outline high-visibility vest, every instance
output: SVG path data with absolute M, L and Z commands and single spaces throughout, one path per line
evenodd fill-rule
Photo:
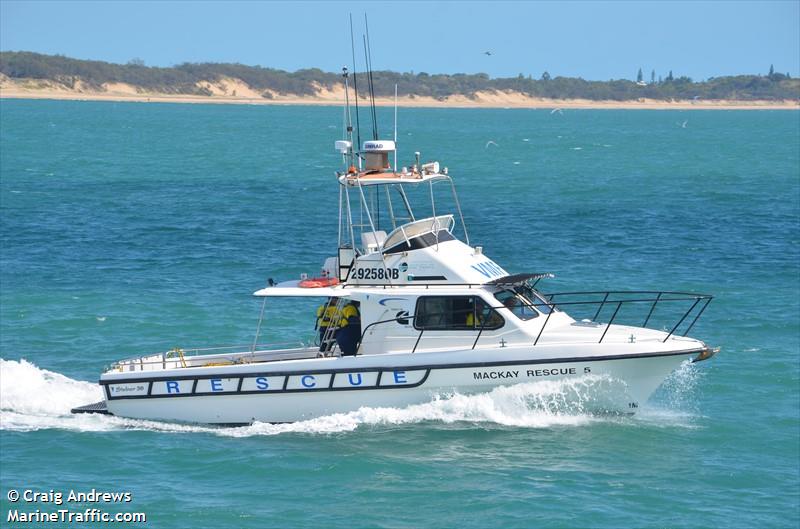
M 335 305 L 322 304 L 317 310 L 317 322 L 319 327 L 323 328 L 337 325 L 341 317 Z
M 342 309 L 341 313 L 340 328 L 346 327 L 350 323 L 350 319 L 359 316 L 358 309 L 352 304 L 348 304 Z
M 480 328 L 484 327 L 484 314 L 478 313 L 477 314 L 469 313 L 466 319 L 466 326 L 473 328 Z M 502 323 L 502 317 L 496 312 L 493 309 L 489 314 L 485 326 L 491 328 Z

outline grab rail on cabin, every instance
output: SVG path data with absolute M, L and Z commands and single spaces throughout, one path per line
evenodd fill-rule
M 662 341 L 664 343 L 677 332 L 679 328 L 688 318 L 693 317 L 680 336 L 687 336 L 714 297 L 710 295 L 667 291 L 606 291 L 590 292 L 567 292 L 547 294 L 540 294 L 546 298 L 546 304 L 549 308 L 544 322 L 533 344 L 537 345 L 553 313 L 567 306 L 578 307 L 598 306 L 595 317 L 588 321 L 599 324 L 596 320 L 606 305 L 614 306 L 614 310 L 597 343 L 602 343 L 614 321 L 618 318 L 623 305 L 650 304 L 643 323 L 639 327 L 648 328 L 647 324 L 651 321 L 657 305 L 672 302 L 692 302 L 687 310 L 679 312 L 674 316 L 677 320 Z M 486 328 L 488 317 L 482 318 L 480 327 L 463 325 L 463 328 L 418 328 L 417 323 L 418 314 L 402 316 L 370 323 L 362 331 L 356 354 L 360 354 L 364 338 L 373 327 L 394 322 L 413 320 L 415 329 L 420 330 L 410 353 L 416 353 L 425 331 L 447 330 L 458 331 L 478 331 L 470 349 L 475 349 Z M 579 295 L 602 295 L 602 300 L 552 301 L 557 296 L 577 296 Z M 465 319 L 472 310 L 441 313 L 426 313 L 425 316 L 443 316 L 463 313 Z M 538 317 L 543 315 L 539 309 L 543 304 L 539 303 L 529 307 L 537 310 Z M 490 310 L 509 308 L 503 305 L 485 306 Z M 631 299 L 614 299 L 614 296 L 638 296 Z M 650 297 L 641 297 L 647 295 L 655 295 Z

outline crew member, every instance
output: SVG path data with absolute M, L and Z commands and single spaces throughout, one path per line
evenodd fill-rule
M 336 339 L 343 356 L 356 354 L 358 346 L 358 342 L 361 336 L 361 325 L 359 309 L 359 302 L 350 300 L 343 308 L 338 322 L 339 328 L 336 332 Z
M 481 298 L 476 300 L 474 311 L 469 313 L 466 318 L 466 326 L 469 328 L 483 328 L 484 324 L 484 318 L 487 314 L 489 318 L 486 323 L 486 327 L 491 329 L 503 324 L 502 323 L 502 317 L 495 311 L 490 308 Z
M 341 316 L 337 308 L 338 298 L 332 297 L 325 303 L 319 306 L 316 313 L 317 318 L 315 328 L 319 330 L 319 340 L 320 346 L 319 350 L 322 352 L 327 352 L 331 350 L 333 345 L 333 337 L 332 333 L 339 321 Z

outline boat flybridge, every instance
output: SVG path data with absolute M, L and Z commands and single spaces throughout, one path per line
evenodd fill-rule
M 595 377 L 618 382 L 619 398 L 597 403 L 597 411 L 635 412 L 673 370 L 686 361 L 696 362 L 711 357 L 717 351 L 687 335 L 709 303 L 712 296 L 677 292 L 545 292 L 536 287 L 553 275 L 536 271 L 511 273 L 484 254 L 481 246 L 471 246 L 452 177 L 438 162 L 422 163 L 418 152 L 409 167 L 397 167 L 395 141 L 371 139 L 354 148 L 350 123 L 345 138 L 334 144 L 343 157 L 343 170 L 336 174 L 339 194 L 339 242 L 335 254 L 326 259 L 318 276 L 274 283 L 254 293 L 266 302 L 275 298 L 316 298 L 321 312 L 297 314 L 315 336 L 295 347 L 260 345 L 261 319 L 253 345 L 234 349 L 179 349 L 116 362 L 99 378 L 106 400 L 72 411 L 105 413 L 132 418 L 224 424 L 296 421 L 368 407 L 401 407 L 448 395 L 487 392 L 499 386 L 530 382 Z M 331 316 L 321 331 L 311 330 L 327 313 Z M 635 315 L 640 318 L 635 327 L 622 321 Z

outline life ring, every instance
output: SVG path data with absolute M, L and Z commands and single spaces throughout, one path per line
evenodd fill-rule
M 301 288 L 316 288 L 327 287 L 336 285 L 340 282 L 337 278 L 325 277 L 319 277 L 315 278 L 311 278 L 305 279 L 300 281 L 298 285 Z

